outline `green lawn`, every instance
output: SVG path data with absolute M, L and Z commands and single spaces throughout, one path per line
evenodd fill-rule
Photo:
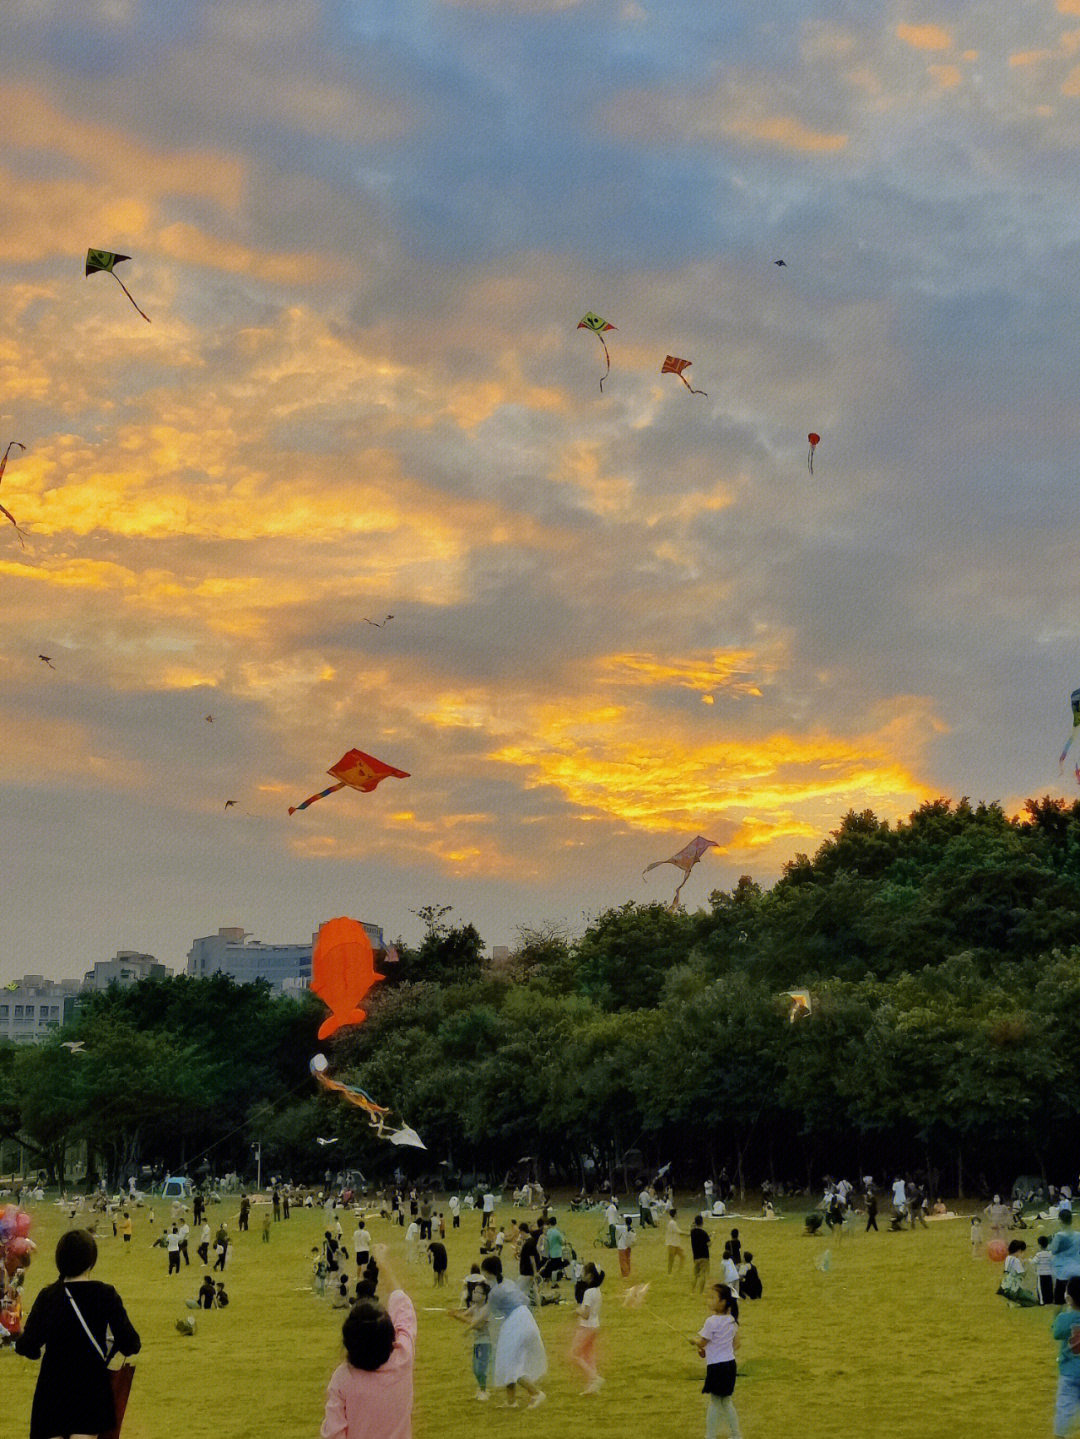
M 971 1254 L 966 1221 L 940 1222 L 925 1230 L 823 1239 L 804 1238 L 800 1218 L 773 1223 L 733 1220 L 709 1226 L 716 1237 L 736 1223 L 761 1272 L 766 1297 L 743 1307 L 737 1405 L 746 1439 L 885 1436 L 889 1439 L 1006 1439 L 1050 1433 L 1056 1373 L 1048 1310 L 1012 1310 L 994 1294 L 1001 1268 Z M 261 1208 L 254 1211 L 251 1233 L 236 1236 L 236 1203 L 211 1208 L 212 1223 L 225 1216 L 236 1241 L 226 1277 L 231 1307 L 197 1315 L 197 1336 L 185 1339 L 174 1330 L 203 1273 L 196 1262 L 179 1277 L 167 1277 L 164 1251 L 152 1249 L 147 1210 L 136 1210 L 135 1241 L 128 1247 L 106 1231 L 95 1276 L 116 1285 L 144 1342 L 124 1433 L 128 1439 L 262 1439 L 318 1434 L 326 1381 L 340 1357 L 341 1313 L 310 1293 L 310 1251 L 324 1227 L 321 1212 L 300 1211 L 272 1227 L 269 1244 L 261 1241 Z M 703 1435 L 702 1363 L 685 1339 L 699 1328 L 706 1310 L 684 1273 L 668 1278 L 661 1235 L 647 1229 L 633 1253 L 633 1282 L 650 1281 L 644 1308 L 623 1307 L 616 1255 L 593 1248 L 600 1215 L 571 1216 L 559 1208 L 560 1221 L 582 1256 L 600 1257 L 608 1272 L 599 1356 L 607 1384 L 599 1396 L 582 1397 L 580 1376 L 565 1360 L 575 1322 L 571 1304 L 543 1308 L 538 1317 L 549 1355 L 548 1403 L 536 1412 L 507 1411 L 474 1402 L 468 1333 L 451 1319 L 423 1307 L 456 1304 L 460 1280 L 476 1255 L 477 1216 L 463 1213 L 461 1231 L 448 1230 L 450 1287 L 435 1291 L 428 1267 L 406 1267 L 402 1231 L 376 1219 L 368 1221 L 376 1243 L 386 1240 L 420 1315 L 413 1432 L 419 1436 L 507 1435 L 522 1430 L 537 1439 L 596 1431 L 604 1439 Z M 11 1435 L 25 1434 L 37 1366 L 8 1353 L 0 1358 Z M 39 1251 L 28 1280 L 27 1303 L 54 1274 L 51 1251 L 67 1220 L 54 1205 L 32 1205 Z M 815 1265 L 828 1247 L 832 1258 L 826 1273 Z M 343 1217 L 347 1246 L 354 1225 Z M 1023 1236 L 1035 1248 L 1035 1228 Z M 159 1204 L 157 1231 L 167 1210 Z

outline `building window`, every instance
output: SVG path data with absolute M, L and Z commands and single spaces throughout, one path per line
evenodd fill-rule
M 0 1004 L 0 1020 L 8 1020 L 10 1016 L 10 1006 L 7 1004 Z
M 23 1005 L 14 1005 L 14 1017 L 17 1021 L 23 1018 Z
M 26 1005 L 26 1017 L 29 1019 L 33 1019 L 34 1015 L 34 1005 Z

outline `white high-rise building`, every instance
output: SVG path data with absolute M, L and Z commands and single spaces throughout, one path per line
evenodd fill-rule
M 251 939 L 241 927 L 222 927 L 215 935 L 195 939 L 188 954 L 187 972 L 188 976 L 206 978 L 215 973 L 225 973 L 240 983 L 252 983 L 261 979 L 267 981 L 275 992 L 283 993 L 305 988 L 310 984 L 312 953 L 317 933 L 305 944 L 273 944 Z M 380 927 L 361 921 L 378 959 L 385 951 L 383 935 Z
M 42 1039 L 72 1016 L 77 998 L 83 987 L 79 980 L 52 981 L 35 974 L 30 974 L 0 989 L 0 1037 L 18 1043 L 32 1043 Z

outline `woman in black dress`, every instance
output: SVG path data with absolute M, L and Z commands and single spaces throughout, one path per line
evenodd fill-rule
M 35 1360 L 44 1354 L 32 1405 L 30 1439 L 93 1439 L 114 1427 L 116 1415 L 106 1361 L 115 1351 L 127 1356 L 137 1354 L 142 1344 L 114 1287 L 88 1277 L 98 1257 L 95 1238 L 85 1230 L 70 1230 L 59 1239 L 55 1255 L 59 1279 L 39 1292 L 22 1332 L 15 1342 L 16 1353 Z

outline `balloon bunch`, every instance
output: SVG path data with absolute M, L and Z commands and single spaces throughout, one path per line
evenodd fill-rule
M 15 1337 L 21 1332 L 22 1322 L 21 1289 L 25 1274 L 36 1246 L 29 1236 L 32 1221 L 30 1215 L 9 1203 L 0 1214 L 0 1341 Z

